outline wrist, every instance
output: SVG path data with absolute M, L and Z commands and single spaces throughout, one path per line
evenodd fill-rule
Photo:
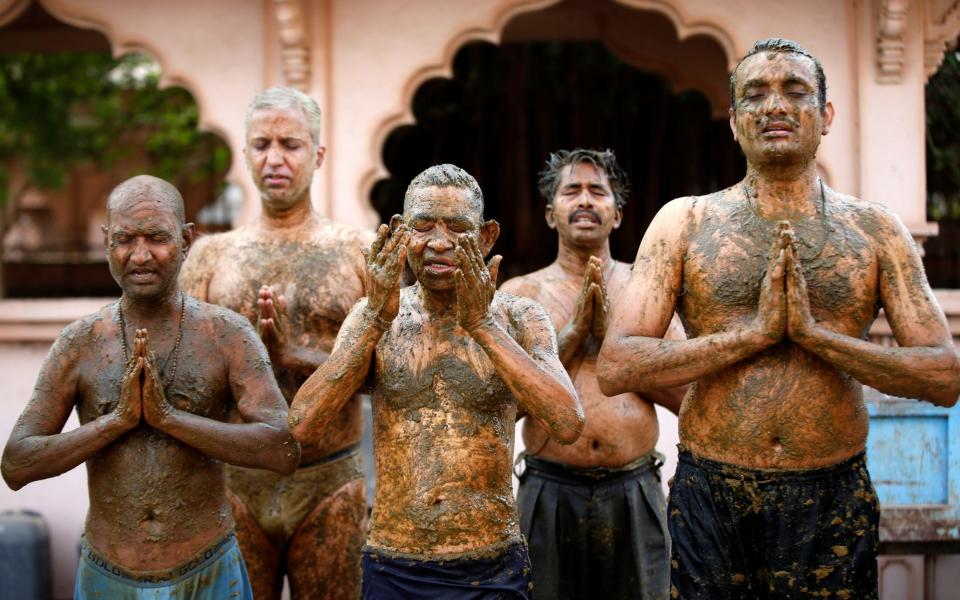
M 498 326 L 489 314 L 482 318 L 471 322 L 462 327 L 472 336 L 476 337 L 476 335 L 491 331 Z
M 393 318 L 386 318 L 381 315 L 380 311 L 375 309 L 368 304 L 364 310 L 364 317 L 368 325 L 373 327 L 381 332 L 385 332 L 391 328 Z

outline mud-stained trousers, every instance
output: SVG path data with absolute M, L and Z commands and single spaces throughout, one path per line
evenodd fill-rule
M 878 598 L 878 575 L 877 568 L 879 505 L 862 453 L 836 465 L 810 470 L 774 470 L 746 468 L 705 459 L 681 448 L 678 467 L 671 490 L 668 511 L 672 543 L 672 597 L 683 600 L 768 599 L 826 598 L 868 600 Z
M 253 600 L 253 595 L 245 566 L 234 533 L 230 534 L 198 553 L 179 567 L 159 571 L 133 572 L 111 563 L 85 541 L 82 545 L 74 592 L 74 600 Z
M 526 468 L 520 479 L 518 502 L 522 531 L 528 542 L 533 572 L 533 595 L 536 600 L 599 598 L 614 600 L 625 598 L 645 600 L 663 600 L 669 596 L 669 540 L 666 521 L 666 505 L 660 481 L 661 456 L 655 451 L 618 469 L 594 468 L 576 468 L 525 455 Z

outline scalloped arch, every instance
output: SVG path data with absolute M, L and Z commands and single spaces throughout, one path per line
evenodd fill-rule
M 97 11 L 92 8 L 88 11 L 82 10 L 74 5 L 69 6 L 57 0 L 36 0 L 49 14 L 66 23 L 75 27 L 97 31 L 106 37 L 111 48 L 111 53 L 115 57 L 133 53 L 149 54 L 161 67 L 160 87 L 181 87 L 187 90 L 197 104 L 199 117 L 198 127 L 200 131 L 210 132 L 225 140 L 230 139 L 227 129 L 210 119 L 210 111 L 206 109 L 207 103 L 200 89 L 187 73 L 175 70 L 164 53 L 159 49 L 133 35 L 118 30 L 97 16 Z M 31 0 L 14 0 L 14 4 L 22 4 L 21 12 L 29 4 Z M 5 15 L 0 10 L 0 19 Z
M 370 166 L 359 182 L 359 197 L 370 210 L 369 197 L 373 187 L 378 180 L 389 176 L 389 172 L 383 163 L 381 150 L 391 132 L 398 127 L 415 124 L 416 120 L 412 112 L 412 102 L 417 89 L 427 80 L 435 78 L 451 78 L 453 61 L 456 54 L 463 46 L 471 42 L 482 41 L 498 44 L 509 21 L 520 15 L 535 12 L 558 4 L 563 0 L 505 0 L 500 9 L 485 23 L 474 23 L 454 34 L 435 60 L 414 70 L 404 84 L 400 97 L 400 106 L 377 125 L 372 136 L 368 152 Z M 704 35 L 716 41 L 725 54 L 730 71 L 736 64 L 737 46 L 731 34 L 717 25 L 704 21 L 692 21 L 667 0 L 611 0 L 630 9 L 655 12 L 664 15 L 673 25 L 680 41 L 696 35 Z M 683 82 L 691 87 L 694 82 Z

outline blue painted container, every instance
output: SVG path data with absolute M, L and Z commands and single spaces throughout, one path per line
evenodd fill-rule
M 870 418 L 870 428 L 867 444 L 868 466 L 881 503 L 881 519 L 880 532 L 881 544 L 934 544 L 960 547 L 960 404 L 949 409 L 936 406 L 927 402 L 889 396 L 866 387 L 864 391 Z

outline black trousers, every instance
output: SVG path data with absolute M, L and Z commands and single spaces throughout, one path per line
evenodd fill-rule
M 579 469 L 532 457 L 526 457 L 526 469 L 521 478 L 518 500 L 522 531 L 527 538 L 533 572 L 533 598 L 538 600 L 603 598 L 614 600 L 623 598 L 658 600 L 667 598 L 669 589 L 669 541 L 666 522 L 666 507 L 659 476 L 659 459 L 652 453 L 629 470 Z
M 669 500 L 669 527 L 673 543 L 671 581 L 673 598 L 689 600 L 832 598 L 866 600 L 878 598 L 877 566 L 879 506 L 862 454 L 830 467 L 800 471 L 783 471 L 745 468 L 705 459 L 682 449 Z

